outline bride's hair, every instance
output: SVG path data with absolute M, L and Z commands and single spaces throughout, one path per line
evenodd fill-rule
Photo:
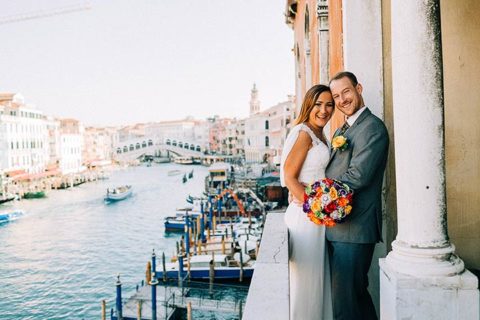
M 306 122 L 309 118 L 310 113 L 315 105 L 316 102 L 321 93 L 326 91 L 331 92 L 329 86 L 318 84 L 320 85 L 315 85 L 308 90 L 305 95 L 301 108 L 300 113 L 296 120 L 295 119 L 295 124 L 300 124 Z

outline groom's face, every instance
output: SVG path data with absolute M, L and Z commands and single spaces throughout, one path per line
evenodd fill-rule
M 348 117 L 351 116 L 363 106 L 363 100 L 361 95 L 362 91 L 362 86 L 358 83 L 355 87 L 348 77 L 344 77 L 333 81 L 329 84 L 331 89 L 333 98 L 335 102 L 335 106 L 343 113 Z

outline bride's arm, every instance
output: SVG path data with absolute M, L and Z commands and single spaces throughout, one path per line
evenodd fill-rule
M 304 186 L 298 179 L 301 170 L 309 149 L 312 143 L 311 137 L 305 131 L 300 131 L 297 139 L 294 145 L 288 155 L 285 161 L 284 168 L 284 175 L 285 183 L 291 194 L 299 201 L 303 202 Z

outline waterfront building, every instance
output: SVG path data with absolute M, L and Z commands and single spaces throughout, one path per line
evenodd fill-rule
M 244 121 L 239 120 L 235 118 L 225 124 L 225 134 L 222 138 L 222 154 L 225 154 L 234 157 L 239 161 L 243 156 L 243 140 L 240 134 L 241 126 L 240 122 L 244 124 Z
M 77 119 L 60 119 L 60 150 L 59 169 L 63 175 L 79 173 L 87 169 L 83 166 L 82 153 L 84 139 L 83 141 L 84 127 Z
M 245 128 L 244 145 L 245 159 L 247 163 L 265 163 L 274 166 L 279 166 L 283 144 L 288 133 L 292 121 L 294 109 L 294 100 L 293 96 L 289 96 L 288 100 L 261 111 L 259 109 L 258 90 L 254 84 L 251 94 L 250 109 L 250 116 L 245 121 Z
M 370 275 L 370 290 L 382 319 L 395 319 L 415 317 L 421 319 L 479 319 L 478 279 L 470 271 L 480 275 L 480 232 L 478 234 L 480 197 L 476 196 L 480 182 L 479 165 L 480 155 L 474 146 L 480 145 L 480 132 L 477 128 L 480 111 L 475 102 L 480 100 L 480 93 L 477 89 L 480 79 L 480 24 L 471 13 L 480 11 L 480 3 L 474 0 L 444 1 L 404 1 L 286 0 L 286 22 L 293 30 L 293 52 L 295 64 L 296 105 L 297 113 L 306 90 L 313 84 L 328 83 L 330 77 L 343 69 L 355 73 L 363 87 L 363 96 L 370 110 L 385 122 L 390 135 L 389 161 L 386 172 L 384 195 L 384 242 L 377 245 Z M 344 122 L 343 114 L 336 112 L 331 122 L 330 134 Z
M 87 167 L 91 164 L 99 161 L 108 160 L 112 160 L 113 152 L 113 141 L 111 131 L 104 128 L 86 127 L 84 133 L 84 141 L 82 153 L 83 162 Z
M 235 125 L 236 119 L 225 118 L 221 118 L 216 115 L 214 117 L 207 119 L 210 123 L 209 132 L 209 151 L 214 154 L 225 155 L 232 155 L 234 147 L 233 141 L 235 133 Z
M 53 169 L 58 169 L 60 161 L 60 140 L 61 142 L 60 133 L 60 120 L 55 118 L 51 116 L 46 116 L 46 122 L 48 135 L 49 155 L 49 167 Z
M 245 147 L 244 149 L 245 143 L 245 119 L 238 119 L 235 123 L 236 141 L 234 153 L 236 155 L 237 155 L 240 160 L 244 160 L 245 158 Z
M 5 173 L 12 171 L 22 171 L 26 173 L 40 173 L 44 171 L 49 161 L 49 149 L 47 125 L 43 113 L 31 105 L 25 104 L 24 99 L 20 94 L 6 93 L 0 94 L 0 170 Z

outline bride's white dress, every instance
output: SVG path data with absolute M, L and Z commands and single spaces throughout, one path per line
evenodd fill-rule
M 316 225 L 308 219 L 301 206 L 292 202 L 287 209 L 285 215 L 285 222 L 289 231 L 289 264 L 290 286 L 290 320 L 333 319 L 330 277 L 330 272 L 325 237 L 325 227 Z M 311 183 L 325 177 L 325 171 L 330 155 L 329 147 L 322 143 L 306 125 L 300 124 L 293 128 L 286 140 L 282 155 L 281 170 L 282 185 L 284 185 L 284 176 L 283 171 L 284 163 L 296 140 L 300 131 L 305 131 L 311 136 L 313 147 L 309 149 L 298 179 L 303 183 Z

